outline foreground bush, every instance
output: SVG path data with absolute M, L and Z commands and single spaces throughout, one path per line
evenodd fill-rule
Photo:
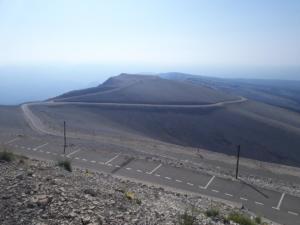
M 213 208 L 206 210 L 206 212 L 205 213 L 207 217 L 212 217 L 213 218 L 218 216 L 219 214 L 219 210 L 214 208 Z
M 228 217 L 229 220 L 239 224 L 242 225 L 257 225 L 257 223 L 252 220 L 247 216 L 246 215 L 235 212 L 233 213 L 231 213 Z
M 9 162 L 13 161 L 15 159 L 15 155 L 11 152 L 9 152 L 5 150 L 3 151 L 1 151 L 0 154 L 0 160 L 4 161 Z
M 195 220 L 196 220 L 195 216 L 191 215 L 189 215 L 186 211 L 185 213 L 179 216 L 179 224 L 182 225 L 193 225 L 195 224 Z
M 57 165 L 62 168 L 70 172 L 72 172 L 72 168 L 71 163 L 69 160 L 62 160 L 58 162 Z

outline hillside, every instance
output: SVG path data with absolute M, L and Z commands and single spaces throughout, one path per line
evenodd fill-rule
M 56 166 L 52 163 L 40 161 L 22 159 L 22 162 L 14 162 L 8 163 L 0 161 L 0 171 L 2 175 L 0 178 L 0 186 L 1 190 L 6 190 L 0 193 L 1 204 L 0 205 L 0 219 L 2 225 L 24 225 L 59 224 L 102 225 L 136 224 L 163 225 L 167 224 L 171 225 L 186 221 L 183 216 L 186 211 L 188 218 L 193 220 L 194 224 L 204 224 L 221 225 L 226 224 L 225 219 L 230 213 L 237 212 L 245 214 L 249 217 L 249 213 L 234 206 L 211 200 L 205 197 L 195 196 L 188 194 L 172 192 L 159 187 L 149 186 L 123 179 L 116 178 L 110 175 L 91 172 L 86 170 L 76 169 L 72 172 L 68 172 Z M 217 215 L 208 217 L 205 212 L 213 208 L 218 210 Z
M 203 85 L 196 85 L 183 82 L 164 79 L 157 76 L 125 74 L 120 75 L 109 79 L 98 87 L 75 91 L 64 94 L 53 99 L 54 101 L 77 102 L 117 103 L 154 104 L 182 104 L 186 105 L 193 104 L 205 104 L 237 99 L 237 96 L 226 94 L 222 92 Z

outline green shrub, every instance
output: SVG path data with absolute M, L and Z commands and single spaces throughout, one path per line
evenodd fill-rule
M 206 210 L 206 212 L 205 213 L 207 217 L 212 217 L 213 218 L 218 216 L 219 214 L 219 210 L 214 208 L 213 208 Z
M 62 168 L 63 168 L 68 171 L 71 172 L 72 172 L 72 170 L 71 161 L 67 160 L 62 160 L 58 162 L 57 165 Z
M 15 159 L 15 155 L 11 152 L 9 152 L 5 150 L 3 151 L 1 151 L 0 154 L 0 160 L 4 161 L 9 162 L 13 161 Z
M 230 220 L 241 225 L 257 225 L 252 219 L 247 216 L 246 215 L 235 212 L 234 212 L 230 214 L 228 218 Z
M 186 212 L 185 213 L 179 216 L 179 224 L 182 225 L 194 225 L 195 223 L 195 216 L 191 215 L 190 215 Z
M 261 216 L 260 218 L 259 216 L 255 218 L 255 222 L 258 224 L 261 224 L 262 222 Z

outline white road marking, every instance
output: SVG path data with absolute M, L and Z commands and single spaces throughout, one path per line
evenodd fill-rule
M 158 174 L 155 174 L 155 176 L 160 177 L 162 175 Z
M 19 138 L 15 138 L 6 142 L 5 143 L 5 144 L 9 144 L 14 142 L 18 140 L 19 140 Z
M 44 151 L 43 150 L 39 150 L 39 152 L 43 153 Z
M 31 150 L 30 146 L 29 148 L 28 146 L 27 150 Z
M 58 154 L 56 153 L 51 153 L 56 156 Z
M 105 163 L 105 164 L 109 164 L 110 163 L 114 160 L 120 156 L 120 153 L 118 154 L 106 162 Z
M 136 169 L 137 172 L 142 173 L 143 171 L 138 169 L 137 171 Z
M 80 149 L 78 149 L 72 152 L 67 155 L 68 158 L 72 155 L 77 153 L 82 150 Z
M 127 166 L 126 170 L 131 170 L 133 168 L 128 168 Z
M 104 162 L 99 161 L 98 164 L 104 165 Z
M 277 210 L 280 210 L 280 207 L 285 196 L 285 193 L 282 193 L 281 197 L 276 207 L 271 207 Z
M 77 160 L 81 159 L 79 157 L 75 157 L 76 161 Z
M 214 189 L 212 189 L 212 192 L 219 193 L 219 191 Z
M 165 177 L 165 179 L 170 180 L 172 179 L 169 177 Z
M 256 202 L 255 200 L 255 204 L 260 205 L 264 205 L 264 204 L 260 202 Z
M 182 181 L 177 179 L 175 181 L 179 183 L 182 183 Z
M 287 212 L 290 214 L 296 216 L 300 215 L 299 214 L 295 212 L 289 211 Z
M 81 160 L 86 161 L 88 160 L 84 158 Z
M 46 143 L 41 145 L 40 145 L 34 148 L 35 151 L 44 147 L 48 145 L 48 143 Z
M 244 201 L 248 201 L 248 199 L 241 197 L 239 198 Z
M 21 146 L 22 149 L 25 149 L 25 146 Z
M 63 154 L 59 155 L 62 157 L 65 157 L 65 155 Z
M 187 185 L 192 186 L 194 186 L 194 184 L 188 182 Z
M 206 186 L 203 187 L 203 189 L 207 189 L 211 183 L 212 183 L 215 178 L 215 176 L 212 176 L 211 178 L 206 185 Z
M 92 160 L 93 161 L 89 161 L 92 163 L 96 163 L 96 161 Z
M 151 175 L 152 174 L 159 169 L 162 165 L 163 164 L 159 164 L 158 166 L 154 168 L 151 172 L 147 172 L 147 174 Z
M 47 150 L 46 154 L 50 154 L 49 150 L 48 152 Z
M 232 194 L 225 193 L 226 196 L 234 197 L 233 196 Z
M 120 168 L 120 166 L 119 165 L 115 165 L 116 168 Z

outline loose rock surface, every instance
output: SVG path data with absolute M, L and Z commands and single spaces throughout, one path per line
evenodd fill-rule
M 16 161 L 11 163 L 0 162 L 0 224 L 3 225 L 57 225 L 71 224 L 78 225 L 102 225 L 106 224 L 115 225 L 125 224 L 123 225 L 158 225 L 179 224 L 179 217 L 185 213 L 193 214 L 195 220 L 195 224 L 202 224 L 221 225 L 225 223 L 223 218 L 231 212 L 241 210 L 232 206 L 217 202 L 212 201 L 204 197 L 198 197 L 171 192 L 158 187 L 146 185 L 113 177 L 111 175 L 91 172 L 86 170 L 74 169 L 73 172 L 68 172 L 57 166 L 53 163 L 28 159 L 21 163 Z M 218 216 L 214 218 L 210 218 L 205 215 L 205 211 L 211 208 L 217 208 L 220 212 Z

